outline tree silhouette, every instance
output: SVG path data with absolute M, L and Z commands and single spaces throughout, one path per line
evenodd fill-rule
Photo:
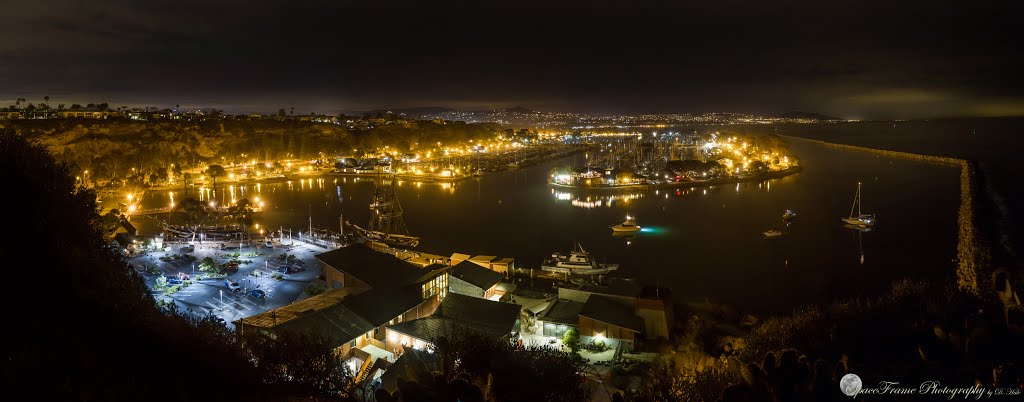
M 205 175 L 210 176 L 213 180 L 213 190 L 214 196 L 216 193 L 216 184 L 217 178 L 222 176 L 226 174 L 226 171 L 224 167 L 220 165 L 209 165 L 207 169 L 204 172 Z
M 211 212 L 204 203 L 194 198 L 186 198 L 174 207 L 174 212 L 179 213 L 183 220 L 185 225 L 192 228 L 194 232 L 208 219 L 212 216 Z
M 260 365 L 250 357 L 260 355 L 247 349 L 225 326 L 208 317 L 197 318 L 179 314 L 175 308 L 159 309 L 141 277 L 123 258 L 104 236 L 101 218 L 97 212 L 96 193 L 77 185 L 67 165 L 56 162 L 41 145 L 35 145 L 9 128 L 0 130 L 0 169 L 4 170 L 6 183 L 19 188 L 19 197 L 11 197 L 7 204 L 23 213 L 11 214 L 5 222 L 35 235 L 15 236 L 0 243 L 0 251 L 7 255 L 44 256 L 49 265 L 47 287 L 52 293 L 45 300 L 24 304 L 39 292 L 29 286 L 13 286 L 0 294 L 0 303 L 22 306 L 7 312 L 7 318 L 18 325 L 17 331 L 8 331 L 0 347 L 4 395 L 31 395 L 31 400 L 340 400 L 337 389 L 321 385 L 337 378 L 322 374 L 335 355 L 313 342 L 274 343 L 275 352 L 285 356 L 301 356 L 301 360 L 286 360 L 292 376 L 282 377 L 271 367 Z M 5 278 L 17 284 L 38 280 L 38 271 L 23 269 L 4 270 Z

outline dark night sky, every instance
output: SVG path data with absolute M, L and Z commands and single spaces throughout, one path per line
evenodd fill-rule
M 597 1 L 270 1 L 139 1 L 7 0 L 0 15 L 0 106 L 22 96 L 38 102 L 47 94 L 57 103 L 104 101 L 121 104 L 216 106 L 232 111 L 271 111 L 295 105 L 296 112 L 354 110 L 383 107 L 444 106 L 474 109 L 520 105 L 540 110 L 606 113 L 730 111 L 768 113 L 802 110 L 855 118 L 901 118 L 961 115 L 1024 115 L 1024 50 L 1016 37 L 1023 36 L 1021 1 L 906 1 L 890 0 L 605 2 Z

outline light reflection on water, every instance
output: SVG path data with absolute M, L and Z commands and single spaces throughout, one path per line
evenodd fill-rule
M 602 194 L 550 188 L 546 182 L 553 168 L 572 162 L 560 161 L 453 183 L 398 181 L 396 187 L 410 232 L 423 238 L 420 251 L 446 255 L 456 252 L 516 258 L 517 267 L 534 267 L 552 251 L 567 251 L 578 241 L 601 260 L 621 264 L 620 273 L 673 288 L 673 295 L 681 301 L 709 299 L 732 303 L 748 311 L 787 312 L 798 306 L 860 294 L 885 291 L 894 280 L 909 277 L 944 277 L 950 272 L 955 238 L 955 218 L 958 205 L 958 171 L 906 161 L 891 161 L 864 154 L 847 154 L 806 144 L 792 147 L 806 169 L 799 174 L 775 180 L 704 187 L 665 188 L 614 194 Z M 368 200 L 376 179 L 369 177 L 326 177 L 238 186 L 236 198 L 259 196 L 268 206 L 255 220 L 262 228 L 306 228 L 311 212 L 314 226 L 337 230 L 339 216 L 359 224 L 368 220 Z M 850 231 L 841 227 L 839 218 L 848 212 L 856 181 L 865 180 L 864 208 L 880 216 L 876 229 L 852 239 Z M 628 236 L 613 236 L 609 227 L 621 223 L 627 213 L 636 217 L 643 230 Z M 166 206 L 173 197 L 167 192 L 148 192 L 143 203 Z M 784 209 L 794 209 L 800 216 L 787 228 L 780 218 Z M 761 233 L 777 227 L 787 233 L 781 238 L 765 240 Z M 204 201 L 210 197 L 210 188 L 198 192 Z M 176 202 L 184 198 L 182 194 L 173 195 Z

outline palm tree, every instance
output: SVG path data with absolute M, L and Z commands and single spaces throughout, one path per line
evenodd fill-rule
M 221 165 L 210 165 L 204 173 L 212 178 L 213 178 L 213 187 L 212 192 L 213 196 L 216 196 L 216 181 L 217 177 L 222 176 L 227 172 Z

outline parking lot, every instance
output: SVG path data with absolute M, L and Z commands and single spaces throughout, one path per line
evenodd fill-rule
M 273 248 L 268 248 L 263 244 L 241 248 L 222 249 L 219 243 L 195 244 L 192 250 L 187 243 L 168 244 L 163 251 L 151 251 L 128 260 L 144 277 L 155 298 L 166 303 L 175 303 L 179 310 L 201 316 L 212 314 L 222 318 L 230 329 L 232 321 L 286 305 L 307 296 L 304 291 L 309 283 L 318 278 L 323 268 L 313 256 L 329 250 L 297 241 L 293 244 L 273 243 Z M 237 259 L 251 262 L 239 264 L 237 271 L 232 271 L 224 277 L 211 277 L 209 273 L 200 271 L 200 263 L 207 257 L 220 264 L 230 261 L 234 253 L 241 254 Z M 170 286 L 179 285 L 177 278 L 187 284 L 172 294 L 154 288 L 160 276 L 170 279 Z M 162 261 L 161 257 L 187 254 L 195 256 L 194 262 L 184 260 Z M 279 258 L 284 253 L 295 255 L 298 262 L 288 263 Z M 284 266 L 298 267 L 299 272 L 286 273 L 279 270 Z M 238 286 L 229 287 L 225 279 L 230 280 Z

